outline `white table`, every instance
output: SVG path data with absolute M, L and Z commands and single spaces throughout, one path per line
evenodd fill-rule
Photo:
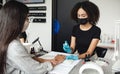
M 73 69 L 75 65 L 79 63 L 81 60 L 65 60 L 64 62 L 54 67 L 55 68 L 51 71 L 47 73 L 49 74 L 69 74 L 69 72 Z M 58 54 L 67 55 L 71 55 L 69 54 L 60 52 L 56 52 L 52 51 L 53 52 L 49 52 L 49 53 L 42 56 L 40 58 L 48 59 L 52 59 Z
M 83 60 L 78 60 L 76 61 L 72 61 L 72 64 L 70 61 L 64 62 L 56 66 L 52 71 L 48 72 L 48 74 L 79 74 L 79 70 L 82 65 Z M 112 68 L 113 62 L 110 60 L 106 59 L 109 63 L 109 65 L 104 67 L 102 67 L 104 71 L 104 74 L 114 74 L 114 72 L 112 72 Z M 63 53 L 59 52 L 52 52 L 54 51 L 50 52 L 49 53 L 42 56 L 40 57 L 46 59 L 50 59 L 54 58 L 57 54 L 70 55 L 70 54 Z

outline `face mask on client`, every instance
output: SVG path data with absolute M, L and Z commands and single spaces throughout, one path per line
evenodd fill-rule
M 83 25 L 84 25 L 88 22 L 88 18 L 78 18 L 77 23 Z

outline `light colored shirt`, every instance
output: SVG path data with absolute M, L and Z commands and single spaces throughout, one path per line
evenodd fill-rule
M 45 74 L 49 71 L 53 69 L 51 68 L 53 68 L 51 63 L 50 62 L 46 62 L 42 63 L 38 62 L 32 58 L 30 54 L 28 53 L 26 48 L 21 44 L 19 40 L 14 40 L 9 44 L 7 54 L 6 70 L 6 74 Z

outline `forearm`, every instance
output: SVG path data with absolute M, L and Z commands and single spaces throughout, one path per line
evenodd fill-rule
M 36 57 L 33 57 L 33 59 L 39 62 L 43 63 L 44 62 L 49 61 L 49 60 Z
M 85 53 L 83 54 L 79 54 L 78 58 L 79 56 L 79 59 L 84 59 L 86 55 Z
M 72 51 L 71 53 L 74 54 L 76 50 L 77 49 L 75 49 L 71 47 L 70 47 Z
M 36 57 L 33 57 L 33 59 L 37 61 L 42 63 L 45 62 L 51 62 L 52 65 L 55 66 L 60 63 L 64 61 L 65 57 L 64 55 L 57 55 L 57 57 L 56 55 L 54 59 L 44 59 Z
M 79 56 L 79 59 L 82 59 L 86 58 L 86 55 L 90 55 L 91 57 L 92 53 L 88 51 L 82 54 L 79 54 L 78 58 Z

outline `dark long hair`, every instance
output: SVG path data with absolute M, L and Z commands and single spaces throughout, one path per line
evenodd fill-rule
M 0 13 L 0 74 L 5 74 L 6 66 L 6 59 L 8 46 L 10 42 L 17 38 L 20 33 L 21 33 L 24 26 L 24 23 L 28 14 L 29 11 L 27 6 L 22 3 L 15 1 L 9 1 L 1 8 Z
M 73 8 L 71 12 L 71 16 L 73 20 L 77 21 L 78 17 L 77 19 L 77 13 L 79 9 L 80 8 L 81 8 L 86 11 L 86 12 L 88 16 L 89 21 L 92 25 L 96 25 L 97 21 L 98 22 L 100 15 L 99 9 L 98 6 L 93 3 L 89 1 L 82 1 L 84 2 L 80 2 L 76 4 Z

